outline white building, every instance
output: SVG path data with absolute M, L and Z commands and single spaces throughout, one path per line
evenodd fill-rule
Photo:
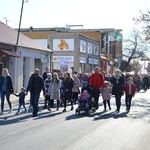
M 8 68 L 13 81 L 14 91 L 18 92 L 22 86 L 27 86 L 30 75 L 32 74 L 35 68 L 39 68 L 41 71 L 41 76 L 44 71 L 45 71 L 45 67 L 50 67 L 50 57 L 52 53 L 52 51 L 37 43 L 31 39 L 27 37 L 21 33 L 19 35 L 19 40 L 18 45 L 16 45 L 17 37 L 18 32 L 15 30 L 6 25 L 1 22 L 0 23 L 0 73 L 4 67 Z

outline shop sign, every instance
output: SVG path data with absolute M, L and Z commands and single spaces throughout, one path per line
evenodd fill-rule
M 65 61 L 70 62 L 74 62 L 74 56 L 53 56 L 53 62 L 61 62 L 65 60 Z
M 80 57 L 80 63 L 87 63 L 87 58 L 83 57 Z
M 94 59 L 93 58 L 89 58 L 88 61 L 89 64 L 94 64 Z
M 53 51 L 74 51 L 74 39 L 53 39 Z
M 94 59 L 94 64 L 97 65 L 99 64 L 98 59 Z

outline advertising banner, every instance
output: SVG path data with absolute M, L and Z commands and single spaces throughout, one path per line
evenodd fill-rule
M 53 39 L 53 51 L 74 51 L 74 39 Z
M 80 52 L 85 53 L 86 53 L 86 41 L 80 40 Z

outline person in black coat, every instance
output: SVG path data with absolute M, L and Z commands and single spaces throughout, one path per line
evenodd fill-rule
M 39 110 L 38 105 L 39 99 L 41 90 L 43 90 L 43 94 L 45 97 L 45 91 L 44 82 L 43 78 L 39 75 L 39 71 L 40 72 L 38 68 L 36 68 L 34 72 L 34 74 L 32 74 L 29 80 L 27 88 L 27 94 L 29 90 L 30 92 L 30 98 L 31 104 L 33 107 L 33 117 L 37 117 L 36 116 L 38 112 L 38 108 Z
M 72 93 L 73 83 L 73 79 L 71 77 L 70 73 L 66 73 L 65 76 L 65 78 L 63 82 L 63 86 L 64 98 L 64 108 L 63 112 L 67 111 L 66 110 L 66 102 L 68 99 L 71 103 L 71 110 L 73 110 L 73 106 Z
M 10 110 L 9 112 L 11 113 L 12 109 L 12 107 L 10 99 L 10 93 L 11 95 L 14 91 L 12 83 L 11 75 L 10 77 L 9 72 L 7 68 L 3 68 L 2 72 L 2 76 L 0 78 L 0 84 L 1 98 L 1 110 L 0 114 L 2 115 L 3 114 L 4 106 L 4 99 L 5 101 L 4 97 L 6 96 L 6 99 L 8 103 Z
M 121 71 L 117 69 L 115 72 L 115 74 L 112 80 L 112 95 L 115 95 L 116 103 L 116 107 L 117 109 L 115 110 L 119 113 L 121 105 L 121 98 L 124 93 L 124 78 L 121 76 L 120 72 Z

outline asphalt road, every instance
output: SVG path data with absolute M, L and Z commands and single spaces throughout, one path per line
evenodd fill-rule
M 46 110 L 42 110 L 43 103 L 40 102 L 41 109 L 37 117 L 33 118 L 30 109 L 29 113 L 25 114 L 23 108 L 21 114 L 17 116 L 13 114 L 15 114 L 17 106 L 13 104 L 14 111 L 10 114 L 6 111 L 4 115 L 0 116 L 0 150 L 150 150 L 150 90 L 145 93 L 143 92 L 137 93 L 132 102 L 132 107 L 130 113 L 126 114 L 125 110 L 124 95 L 122 98 L 122 104 L 120 113 L 118 114 L 115 113 L 115 103 L 114 98 L 111 99 L 112 111 L 103 112 L 103 106 L 100 106 L 99 110 L 94 114 L 87 116 L 84 114 L 79 115 L 75 114 L 75 110 L 70 111 L 70 106 L 67 107 L 67 112 L 62 113 L 63 107 L 58 112 L 54 107 L 50 113 Z M 101 96 L 99 101 L 102 102 Z

